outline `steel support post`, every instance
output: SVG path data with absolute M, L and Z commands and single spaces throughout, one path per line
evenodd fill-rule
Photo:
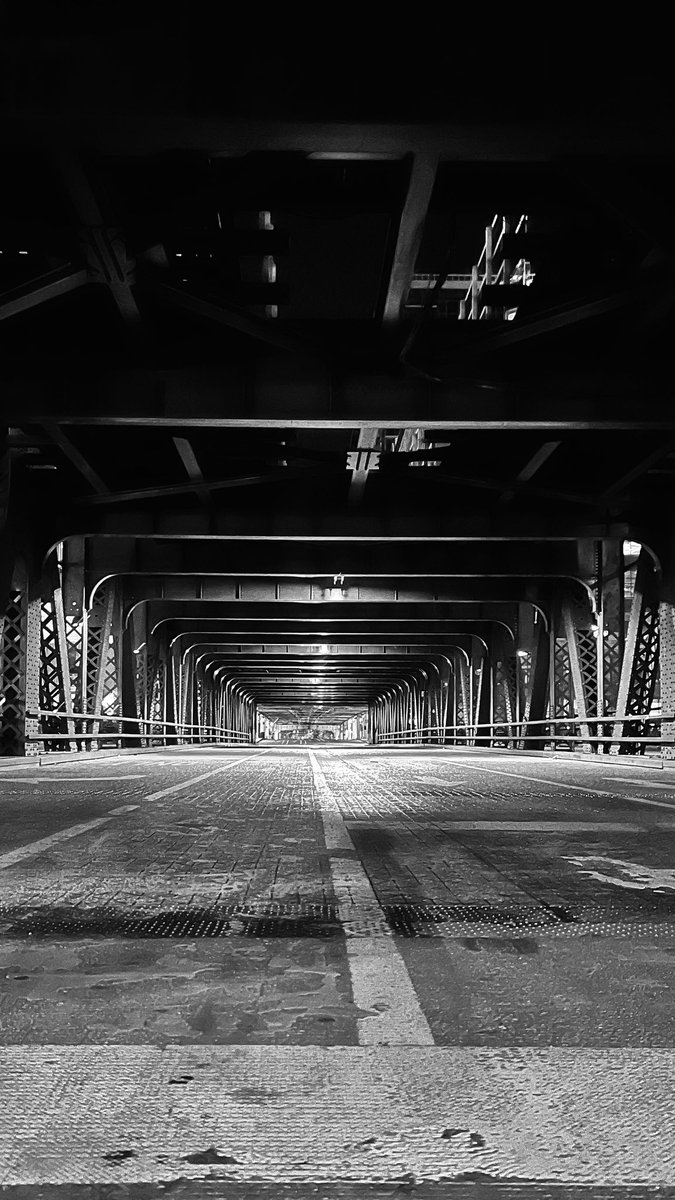
M 34 755 L 44 748 L 43 743 L 36 740 L 39 730 L 39 720 L 26 714 L 37 711 L 40 705 L 41 645 L 41 600 L 30 596 L 28 573 L 24 563 L 17 562 L 15 569 L 3 626 L 1 658 L 2 688 L 4 702 L 1 711 L 0 752 L 4 755 Z
M 551 639 L 540 613 L 535 612 L 529 650 L 528 677 L 525 690 L 525 708 L 521 718 L 528 723 L 523 726 L 523 746 L 527 749 L 544 749 L 549 734 L 542 725 L 533 723 L 545 720 L 549 701 L 549 683 Z M 541 735 L 533 740 L 534 735 Z
M 120 638 L 121 648 L 119 665 L 118 682 L 122 716 L 137 718 L 144 715 L 142 706 L 145 701 L 145 689 L 142 697 L 139 698 L 137 674 L 137 657 L 134 653 L 134 639 L 133 630 L 128 626 L 121 630 Z M 125 723 L 120 726 L 123 736 L 121 740 L 122 746 L 137 747 L 142 744 L 137 735 L 145 731 L 145 727 L 140 724 L 129 724 Z
M 634 592 L 629 619 L 617 699 L 618 715 L 645 714 L 650 711 L 656 688 L 659 660 L 659 589 L 657 575 L 651 555 L 644 548 L 639 555 Z M 619 721 L 614 723 L 612 737 L 643 736 L 648 723 L 636 721 Z M 624 742 L 612 744 L 611 754 L 644 753 L 644 744 Z M 666 646 L 670 654 L 670 623 L 667 619 Z M 669 599 L 663 598 L 664 612 L 668 617 Z
M 493 701 L 493 714 L 491 719 L 502 727 L 499 731 L 495 730 L 492 741 L 493 745 L 504 745 L 514 749 L 516 731 L 513 724 L 518 720 L 518 685 L 516 647 L 502 632 L 494 635 L 491 644 L 492 653 Z
M 98 592 L 87 619 L 87 641 L 86 660 L 87 682 L 86 687 L 87 707 L 85 711 L 100 714 L 109 686 L 110 676 L 114 677 L 116 685 L 117 674 L 112 632 L 115 601 L 115 588 L 113 582 Z M 99 734 L 101 722 L 97 720 L 89 723 L 89 730 L 84 731 Z M 92 749 L 97 748 L 98 743 L 93 740 L 90 744 Z
M 590 737 L 591 729 L 586 719 L 597 714 L 597 655 L 596 638 L 597 632 L 587 603 L 579 596 L 568 591 L 564 594 L 562 602 L 562 621 L 565 634 L 574 701 L 575 714 L 579 722 L 579 731 L 584 740 L 584 748 L 592 752 L 593 747 Z
M 474 714 L 473 721 L 474 725 L 483 727 L 490 724 L 493 719 L 493 665 L 491 653 L 487 646 L 482 646 L 474 640 L 472 652 L 472 677 L 474 693 Z M 491 740 L 490 732 L 478 727 L 474 741 L 475 745 L 490 745 Z
M 598 621 L 599 629 L 598 646 L 601 657 L 601 671 L 599 680 L 602 684 L 598 702 L 599 710 L 598 715 L 613 714 L 619 711 L 617 705 L 625 641 L 624 591 L 624 568 L 623 541 L 616 539 L 600 543 L 598 554 Z

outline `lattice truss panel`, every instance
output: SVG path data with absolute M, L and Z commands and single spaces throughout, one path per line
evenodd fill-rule
M 85 630 L 85 623 L 82 617 L 75 617 L 66 614 L 64 618 L 66 645 L 66 652 L 68 661 L 70 690 L 73 711 L 78 712 L 83 711 L 83 697 L 82 693 L 83 673 L 83 657 Z
M 659 610 L 656 600 L 651 598 L 642 605 L 642 612 L 639 620 L 634 659 L 625 711 L 627 714 L 648 712 L 653 702 L 659 670 Z M 638 721 L 625 723 L 623 727 L 624 737 L 658 735 L 659 731 L 658 723 Z M 644 753 L 644 747 L 639 744 L 622 743 L 619 748 L 619 753 Z
M 94 713 L 102 712 L 106 717 L 113 717 L 120 714 L 120 697 L 118 659 L 113 631 L 113 616 L 115 604 L 115 585 L 111 584 L 97 592 L 96 598 L 87 620 L 87 678 L 86 682 L 87 712 Z
M 573 715 L 572 681 L 568 646 L 566 637 L 554 637 L 552 641 L 553 664 L 552 679 L 552 696 L 548 714 L 557 719 L 567 718 Z
M 147 660 L 144 696 L 147 696 L 147 718 L 156 724 L 149 727 L 149 734 L 156 737 L 161 736 L 166 732 L 162 724 L 165 720 L 165 692 L 167 681 L 167 667 L 157 655 L 150 655 Z M 144 715 L 141 708 L 139 706 L 139 715 Z
M 604 694 L 604 712 L 612 713 L 616 710 L 616 706 L 621 670 L 623 647 L 623 637 L 618 633 L 605 628 L 603 636 L 603 672 Z
M 51 733 L 60 734 L 74 731 L 73 722 L 66 719 L 66 711 L 72 711 L 72 696 L 70 675 L 68 671 L 68 661 L 60 635 L 60 624 L 63 612 L 58 609 L 60 593 L 56 592 L 42 601 L 40 612 L 41 620 L 40 638 L 41 648 L 39 693 L 41 709 L 60 713 L 64 715 L 42 717 L 42 728 L 46 734 Z M 46 749 L 67 749 L 69 745 L 61 740 L 46 741 Z
M 3 627 L 1 662 L 3 693 L 5 701 L 2 711 L 2 724 L 0 734 L 0 751 L 3 755 L 23 753 L 25 722 L 25 672 L 27 617 L 24 592 L 13 590 L 10 594 Z
M 465 727 L 457 731 L 461 734 L 467 732 L 467 727 L 473 724 L 473 719 L 471 711 L 470 694 L 469 665 L 461 653 L 457 658 L 455 664 L 456 678 L 455 689 L 455 709 L 454 724 Z
M 579 660 L 585 704 L 585 716 L 597 716 L 598 693 L 597 678 L 598 655 L 597 641 L 592 631 L 577 629 L 576 634 Z
M 512 655 L 504 655 L 496 660 L 494 674 L 494 690 L 493 719 L 494 723 L 507 725 L 517 719 L 518 673 L 518 659 Z M 513 739 L 516 729 L 502 729 L 493 740 L 494 746 L 506 746 L 513 747 Z

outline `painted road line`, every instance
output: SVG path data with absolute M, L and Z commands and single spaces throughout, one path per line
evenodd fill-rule
M 118 807 L 112 810 L 108 810 L 108 815 L 122 815 L 127 813 L 138 809 L 141 806 L 137 804 L 129 804 Z
M 606 796 L 632 803 L 663 808 L 675 812 L 675 805 L 655 800 L 641 799 L 631 796 L 627 796 L 619 792 L 606 790 L 569 783 L 564 783 L 540 777 L 534 777 L 516 772 L 507 771 L 503 769 L 483 767 L 476 764 L 463 764 L 470 770 L 481 771 L 485 773 L 506 776 L 521 780 L 532 782 L 542 785 L 560 788 L 566 790 L 573 790 L 593 795 Z
M 559 1188 L 596 1196 L 606 1189 L 636 1188 L 632 1195 L 652 1196 L 675 1184 L 675 1108 L 672 1097 L 675 1052 L 671 1049 L 620 1048 L 336 1047 L 255 1045 L 47 1045 L 14 1045 L 0 1050 L 4 1105 L 0 1134 L 0 1186 L 44 1195 L 61 1185 L 64 1198 L 88 1183 L 108 1195 L 145 1194 L 149 1184 L 184 1195 L 254 1196 L 258 1189 L 303 1185 L 298 1194 L 322 1195 L 320 1184 L 398 1195 L 424 1193 L 425 1183 L 464 1185 L 483 1193 L 557 1196 Z
M 0 783 L 26 783 L 42 785 L 51 783 L 56 784 L 67 782 L 96 782 L 125 782 L 129 780 L 147 778 L 146 773 L 136 775 L 110 776 L 61 776 L 51 779 L 47 779 L 42 776 L 33 778 L 17 777 L 0 777 Z
M 329 858 L 335 898 L 342 911 L 343 924 L 349 933 L 348 911 L 352 909 L 357 920 L 364 908 L 374 916 L 370 926 L 374 936 L 346 939 L 346 947 L 354 1004 L 369 1014 L 357 1020 L 359 1045 L 388 1045 L 431 1046 L 434 1040 L 404 962 L 391 935 L 391 930 L 360 860 L 339 857 L 341 851 L 355 852 L 355 847 L 315 753 L 308 750 Z
M 675 781 L 669 783 L 655 782 L 644 780 L 638 780 L 634 777 L 629 778 L 625 776 L 620 777 L 615 778 L 620 782 L 625 782 L 637 787 L 642 790 L 649 789 L 663 789 L 675 792 Z M 613 777 L 602 777 L 606 782 L 613 782 Z
M 73 826 L 32 843 L 19 847 L 0 856 L 0 870 L 10 866 L 15 863 L 49 849 L 55 845 L 107 824 L 114 815 L 122 815 L 115 813 Z M 184 782 L 143 797 L 143 801 L 153 801 L 195 785 L 224 771 L 260 755 L 251 755 L 229 762 L 218 768 Z M 124 806 L 122 811 L 127 811 L 140 806 Z
M 643 833 L 646 827 L 635 823 L 611 822 L 557 821 L 543 821 L 533 819 L 519 821 L 479 820 L 466 820 L 434 822 L 432 827 L 440 829 L 444 832 L 465 831 L 523 832 L 533 836 L 549 833 L 584 833 L 588 832 L 609 833 Z
M 217 768 L 188 780 L 171 786 L 144 797 L 144 801 L 154 801 L 176 793 L 213 777 L 231 768 L 235 767 L 253 759 L 260 759 L 260 754 L 253 754 L 241 758 L 235 759 Z
M 112 819 L 111 815 L 106 816 L 73 826 L 50 835 L 42 839 L 25 845 L 0 855 L 0 870 L 10 867 L 16 863 L 39 854 L 53 846 L 108 824 Z

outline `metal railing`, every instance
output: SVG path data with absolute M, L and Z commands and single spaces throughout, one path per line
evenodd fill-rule
M 226 729 L 220 726 L 168 722 L 150 718 L 127 717 L 106 713 L 85 713 L 38 709 L 26 711 L 27 718 L 40 721 L 42 727 L 41 731 L 27 736 L 25 742 L 71 742 L 76 743 L 121 741 L 138 741 L 150 744 L 193 744 L 204 741 L 240 744 L 253 744 L 254 738 L 252 734 L 239 730 Z M 60 724 L 77 722 L 86 728 L 61 732 L 44 729 L 44 718 L 57 719 Z M 119 728 L 85 731 L 88 723 L 103 725 L 132 725 L 138 728 L 139 732 L 126 731 Z
M 610 714 L 600 717 L 570 717 L 535 720 L 526 719 L 445 726 L 439 724 L 375 734 L 375 744 L 395 743 L 403 745 L 426 744 L 457 745 L 503 748 L 506 742 L 509 749 L 526 749 L 530 744 L 555 743 L 579 744 L 600 753 L 614 745 L 630 744 L 642 747 L 675 747 L 675 737 L 661 737 L 635 732 L 626 734 L 615 732 L 617 726 L 650 725 L 665 722 L 675 722 L 675 714 L 654 713 L 632 714 Z M 613 727 L 613 733 L 607 734 L 600 731 L 575 733 L 570 731 L 590 726 Z M 536 727 L 536 732 L 528 732 Z

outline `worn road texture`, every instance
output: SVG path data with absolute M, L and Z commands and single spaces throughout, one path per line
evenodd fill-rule
M 675 954 L 675 771 L 449 750 L 381 751 L 343 747 L 204 749 L 0 767 L 0 1196 L 69 1200 L 254 1200 L 379 1200 L 384 1197 L 638 1200 L 675 1196 L 675 1051 L 673 993 Z

